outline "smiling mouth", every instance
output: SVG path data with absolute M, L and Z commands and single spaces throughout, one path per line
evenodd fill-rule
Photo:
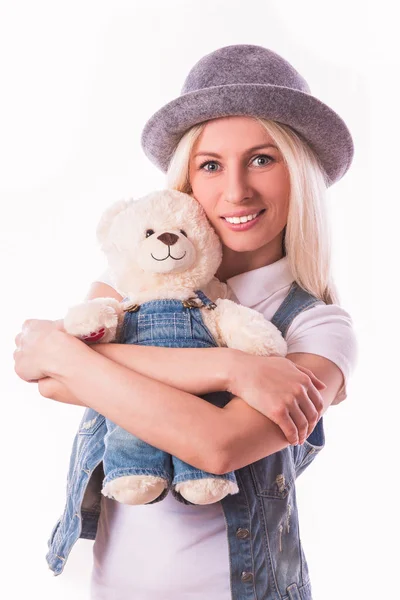
M 159 259 L 157 258 L 151 253 L 152 258 L 157 261 L 164 261 L 168 259 L 168 258 L 172 258 L 174 260 L 180 260 L 184 258 L 186 254 L 186 251 L 185 251 L 183 256 L 181 257 L 176 258 L 172 256 L 168 249 L 168 256 L 162 259 Z
M 264 213 L 266 209 L 262 209 L 256 213 L 251 214 L 243 216 L 244 217 L 221 217 L 229 223 L 234 224 L 243 224 L 249 222 L 250 222 L 255 219 L 263 213 Z

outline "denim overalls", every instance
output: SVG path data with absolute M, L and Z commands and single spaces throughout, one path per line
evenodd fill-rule
M 235 472 L 217 475 L 200 470 L 177 458 L 141 440 L 106 418 L 107 433 L 104 441 L 105 449 L 103 457 L 104 484 L 117 478 L 132 475 L 151 475 L 164 478 L 169 485 L 157 498 L 146 504 L 151 504 L 162 500 L 170 491 L 178 501 L 191 505 L 174 487 L 177 483 L 206 478 L 216 478 L 230 481 L 236 484 Z M 136 305 L 126 312 L 117 343 L 171 347 L 188 347 L 192 348 L 213 347 L 217 345 L 204 323 L 200 308 L 188 302 L 172 299 L 164 299 L 144 302 L 141 306 Z M 219 407 L 225 406 L 233 396 L 227 392 L 214 392 L 201 397 Z M 217 306 L 198 289 L 196 295 L 202 305 L 212 310 Z
M 326 444 L 322 416 L 312 433 L 302 446 L 289 446 L 252 464 L 235 471 L 240 493 L 226 496 L 221 502 L 226 523 L 230 562 L 230 580 L 232 600 L 312 600 L 311 584 L 299 532 L 295 480 Z M 49 549 L 45 559 L 56 576 L 61 573 L 72 547 L 78 538 L 95 539 L 100 510 L 101 486 L 104 475 L 103 460 L 107 430 L 105 417 L 88 407 L 84 415 L 74 440 L 67 479 L 67 494 L 64 512 L 53 528 L 48 543 Z M 293 282 L 287 296 L 271 320 L 285 337 L 292 320 L 301 312 L 310 308 L 321 301 L 305 291 Z

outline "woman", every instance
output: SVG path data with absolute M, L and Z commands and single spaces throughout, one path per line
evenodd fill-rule
M 66 507 L 49 540 L 48 565 L 59 575 L 78 536 L 95 540 L 91 598 L 205 598 L 215 600 L 251 598 L 312 599 L 308 571 L 299 536 L 295 479 L 325 445 L 322 418 L 326 410 L 346 397 L 346 381 L 355 364 L 356 345 L 349 315 L 339 305 L 330 275 L 329 235 L 324 206 L 324 190 L 346 173 L 353 155 L 352 138 L 341 118 L 310 94 L 306 83 L 290 64 L 274 53 L 260 46 L 241 45 L 224 47 L 202 58 L 189 73 L 180 97 L 159 110 L 145 126 L 141 143 L 150 159 L 168 173 L 168 186 L 191 194 L 200 202 L 223 244 L 223 260 L 216 276 L 226 284 L 230 298 L 260 311 L 280 328 L 288 343 L 287 358 L 261 358 L 224 348 L 190 349 L 108 345 L 88 346 L 62 332 L 62 323 L 29 320 L 17 337 L 16 372 L 26 381 L 39 380 L 40 394 L 56 400 L 88 406 L 74 442 L 68 478 Z M 171 494 L 157 504 L 131 507 L 101 496 L 101 458 L 104 447 L 104 415 L 138 437 L 212 474 L 236 470 L 240 492 L 206 507 L 179 503 Z M 225 388 L 237 396 L 222 410 L 196 396 Z M 107 278 L 93 284 L 88 297 L 105 296 L 122 297 L 123 290 L 114 290 Z

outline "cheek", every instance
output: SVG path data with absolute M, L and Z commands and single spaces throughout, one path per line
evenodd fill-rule
M 280 194 L 283 199 L 286 210 L 288 209 L 290 194 L 291 191 L 290 178 L 289 174 L 285 168 L 284 173 L 282 177 Z
M 288 200 L 284 198 L 281 198 L 275 202 L 275 201 L 270 205 L 269 210 L 269 219 L 274 222 L 281 227 L 287 222 L 288 214 L 289 204 Z
M 288 179 L 283 178 L 275 182 L 277 183 L 271 196 L 271 207 L 274 213 L 279 219 L 279 220 L 287 218 L 289 207 L 290 191 L 290 187 Z
M 216 215 L 215 210 L 215 203 L 214 196 L 211 191 L 209 185 L 205 185 L 200 182 L 195 181 L 191 183 L 192 191 L 192 195 L 201 206 L 205 212 L 207 216 L 211 221 L 215 220 Z
M 289 207 L 289 198 L 287 194 L 281 196 L 280 200 L 281 201 L 277 203 L 277 211 L 279 214 L 287 216 Z

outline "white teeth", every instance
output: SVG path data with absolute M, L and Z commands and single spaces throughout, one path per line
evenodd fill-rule
M 254 214 L 241 217 L 231 217 L 233 218 L 224 217 L 229 223 L 236 224 L 241 223 L 245 223 L 252 220 L 257 217 L 259 213 Z

